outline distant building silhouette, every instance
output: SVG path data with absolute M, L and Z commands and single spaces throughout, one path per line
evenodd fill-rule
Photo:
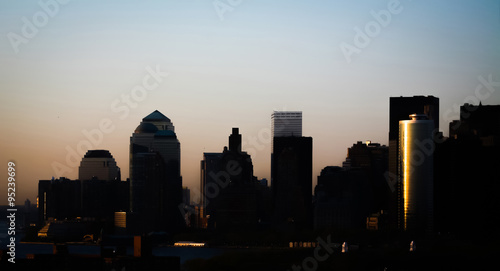
M 100 221 L 106 221 L 108 230 L 112 227 L 114 216 L 114 212 L 119 211 L 125 211 L 129 209 L 129 182 L 121 181 L 120 168 L 116 165 L 116 161 L 108 150 L 89 150 L 82 159 L 79 169 L 79 173 L 81 185 L 81 212 L 80 216 L 86 218 L 91 218 Z
M 38 186 L 39 210 L 39 219 L 42 226 L 47 221 L 56 219 L 61 220 L 69 219 L 70 220 L 81 216 L 81 182 L 78 180 L 72 180 L 62 177 L 58 179 L 46 180 L 40 180 Z
M 273 137 L 272 173 L 272 192 L 274 204 L 274 213 L 273 217 L 275 225 L 280 228 L 292 230 L 308 228 L 312 227 L 312 137 Z
M 449 233 L 460 238 L 469 239 L 487 238 L 491 240 L 500 238 L 498 227 L 500 223 L 500 203 L 497 195 L 500 188 L 500 155 L 500 140 L 500 105 L 476 105 L 464 104 L 460 109 L 460 119 L 450 123 L 450 137 L 444 142 L 436 145 L 436 154 L 435 202 L 435 221 L 436 231 L 445 234 Z
M 222 157 L 222 153 L 204 153 L 202 162 L 201 160 L 200 187 L 200 208 L 199 212 L 200 218 L 203 222 L 200 224 L 208 226 L 208 218 L 214 215 L 214 206 L 213 202 L 218 195 L 220 191 L 220 186 L 218 178 L 218 175 L 224 174 L 225 171 L 220 172 L 220 162 Z
M 180 144 L 175 133 L 173 124 L 168 118 L 157 110 L 143 119 L 130 138 L 130 168 L 131 190 L 131 211 L 138 215 L 143 232 L 154 231 L 175 231 L 183 227 L 184 222 L 179 207 L 182 203 L 182 179 L 180 175 Z M 143 223 L 148 220 L 151 224 Z
M 271 115 L 271 135 L 273 139 L 276 137 L 292 137 L 290 136 L 301 137 L 302 135 L 302 111 L 274 111 Z M 271 186 L 273 186 L 273 178 L 274 174 L 273 172 L 274 168 L 273 163 L 274 143 L 274 139 L 271 142 Z
M 273 201 L 273 224 L 279 228 L 290 230 L 312 228 L 312 137 L 302 137 L 302 111 L 274 111 L 271 116 L 271 127 L 273 139 L 271 149 L 271 189 Z
M 61 221 L 72 221 L 76 219 L 95 223 L 95 227 L 104 229 L 106 233 L 113 232 L 114 216 L 114 212 L 121 211 L 125 211 L 129 209 L 129 182 L 121 181 L 118 179 L 120 175 L 119 170 L 111 154 L 106 150 L 89 150 L 82 160 L 80 168 L 79 176 L 86 177 L 90 179 L 74 180 L 70 180 L 63 177 L 56 179 L 39 181 L 38 197 L 39 203 L 39 220 L 41 225 L 58 220 Z M 74 224 L 61 225 L 57 225 L 59 227 L 67 227 L 69 230 L 84 227 L 75 222 Z M 56 225 L 52 225 L 54 229 Z
M 399 173 L 398 168 L 399 133 L 399 121 L 404 120 L 408 120 L 408 116 L 412 114 L 423 114 L 427 115 L 428 119 L 434 121 L 434 128 L 438 133 L 439 127 L 439 98 L 432 96 L 414 96 L 410 97 L 390 97 L 389 120 L 389 155 L 388 172 L 387 177 L 391 185 L 395 187 L 393 194 L 392 203 L 389 209 L 391 224 L 393 228 L 398 228 L 400 225 L 397 220 L 399 207 L 398 202 L 402 202 L 400 196 L 402 195 L 400 183 L 397 182 Z
M 361 229 L 366 227 L 366 220 L 371 214 L 378 213 L 382 213 L 389 206 L 390 190 L 384 177 L 384 174 L 387 170 L 387 158 L 388 148 L 377 143 L 366 142 L 366 143 L 359 141 L 348 149 L 348 154 L 342 168 L 330 166 L 324 168 L 318 178 L 318 182 L 315 188 L 314 225 L 316 229 L 328 228 Z
M 434 149 L 433 132 L 435 128 L 433 120 L 429 120 L 425 114 L 411 114 L 411 120 L 404 120 L 400 121 L 400 133 L 398 162 L 399 166 L 398 173 L 399 171 L 398 180 L 402 187 L 399 205 L 399 227 L 410 233 L 420 236 L 429 236 L 433 233 L 434 215 L 434 195 L 433 191 L 434 187 L 434 173 L 433 168 L 434 164 Z
M 493 146 L 500 145 L 500 105 L 484 105 L 480 104 L 476 106 L 469 104 L 465 104 L 460 107 L 460 120 L 450 123 L 449 132 L 450 138 L 463 139 L 480 139 L 483 146 Z
M 258 181 L 253 175 L 253 166 L 251 157 L 246 152 L 242 152 L 241 147 L 241 135 L 238 128 L 233 128 L 232 133 L 229 137 L 229 148 L 225 148 L 219 162 L 219 171 L 217 172 L 216 181 L 219 185 L 219 195 L 213 196 L 214 213 L 209 220 L 209 225 L 213 224 L 216 228 L 224 229 L 247 228 L 255 228 L 259 221 L 258 198 Z
M 370 212 L 375 213 L 380 211 L 389 209 L 390 205 L 390 197 L 391 189 L 385 177 L 388 169 L 388 147 L 377 143 L 372 143 L 371 141 L 363 142 L 359 141 L 348 149 L 348 153 L 344 167 L 350 170 L 360 170 L 365 172 L 369 179 L 370 201 Z
M 121 180 L 120 169 L 117 165 L 115 160 L 111 154 L 108 150 L 89 150 L 85 155 L 80 164 L 79 171 L 79 180 L 89 180 L 96 179 L 106 181 Z
M 312 227 L 312 137 L 302 137 L 302 111 L 274 111 L 271 116 L 271 126 L 273 139 L 271 149 L 271 187 L 273 202 L 273 224 L 280 228 L 292 230 Z
M 369 213 L 366 209 L 368 202 L 368 177 L 363 171 L 333 166 L 328 166 L 323 169 L 318 177 L 318 183 L 315 189 L 314 228 L 317 229 L 331 228 L 342 229 L 362 229 L 365 225 L 365 220 Z
M 199 210 L 201 223 L 198 223 L 200 227 L 207 227 L 211 229 L 236 230 L 239 229 L 254 229 L 265 224 L 270 218 L 270 195 L 268 187 L 261 184 L 253 174 L 253 166 L 251 156 L 241 149 L 242 137 L 238 128 L 233 128 L 229 140 L 229 147 L 224 147 L 223 153 L 204 153 L 204 158 L 201 162 L 201 175 L 200 188 L 202 196 Z

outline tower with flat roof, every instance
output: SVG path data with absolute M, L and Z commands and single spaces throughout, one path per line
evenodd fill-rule
M 273 140 L 271 158 L 271 186 L 273 199 L 274 213 L 273 217 L 275 226 L 282 229 L 293 230 L 308 228 L 312 228 L 312 137 L 302 137 L 302 112 L 298 111 L 273 111 L 271 118 L 271 123 Z

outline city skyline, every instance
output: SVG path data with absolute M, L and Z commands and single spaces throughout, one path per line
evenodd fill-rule
M 223 14 L 210 2 L 182 1 L 136 5 L 132 2 L 108 3 L 68 1 L 49 12 L 36 2 L 22 4 L 0 1 L 0 44 L 2 97 L 0 104 L 2 162 L 14 161 L 18 166 L 18 202 L 28 198 L 35 203 L 37 181 L 58 176 L 53 163 L 60 163 L 61 176 L 77 180 L 79 163 L 87 150 L 105 149 L 111 152 L 121 170 L 122 180 L 128 177 L 128 147 L 130 135 L 143 117 L 158 109 L 176 124 L 176 133 L 181 144 L 181 173 L 184 185 L 197 190 L 199 183 L 199 164 L 204 152 L 219 152 L 227 143 L 227 133 L 233 127 L 239 127 L 244 141 L 242 149 L 252 156 L 255 176 L 270 179 L 271 115 L 273 111 L 303 111 L 303 135 L 313 137 L 313 187 L 324 166 L 341 165 L 348 149 L 354 142 L 367 140 L 388 145 L 389 117 L 389 97 L 431 95 L 440 98 L 440 129 L 447 136 L 449 121 L 459 119 L 458 107 L 465 103 L 500 104 L 500 51 L 500 3 L 493 1 L 470 2 L 466 1 L 422 2 L 399 1 L 399 6 L 388 6 L 395 1 L 347 3 L 259 2 L 244 1 Z M 343 44 L 356 45 L 356 29 L 375 31 L 377 22 L 381 31 L 368 39 L 348 61 L 341 48 Z M 14 48 L 8 34 L 32 30 L 25 21 L 43 20 L 42 12 L 48 13 L 46 23 L 35 22 L 36 34 Z M 0 193 L 6 194 L 6 186 L 0 186 Z M 2 167 L 0 173 L 6 175 L 7 167 Z

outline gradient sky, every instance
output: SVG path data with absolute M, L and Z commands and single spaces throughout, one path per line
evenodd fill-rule
M 68 167 L 62 175 L 76 180 L 79 169 L 67 163 L 68 148 L 76 151 L 86 138 L 82 131 L 98 130 L 101 120 L 110 124 L 114 131 L 103 134 L 102 141 L 91 145 L 92 149 L 109 149 L 115 158 L 124 178 L 128 177 L 128 156 L 130 136 L 143 117 L 157 109 L 172 120 L 181 146 L 183 184 L 193 190 L 199 187 L 199 165 L 203 152 L 220 152 L 226 144 L 232 127 L 239 127 L 244 140 L 243 149 L 252 154 L 255 176 L 270 178 L 270 116 L 273 110 L 303 110 L 303 136 L 313 136 L 313 185 L 323 166 L 341 165 L 350 146 L 357 141 L 370 140 L 384 144 L 388 142 L 389 96 L 433 95 L 440 98 L 441 128 L 446 136 L 449 121 L 459 118 L 456 108 L 466 102 L 476 103 L 478 95 L 483 104 L 500 104 L 500 83 L 490 90 L 479 87 L 482 79 L 500 82 L 500 1 L 494 0 L 398 1 L 352 1 L 174 0 L 170 1 L 76 0 L 54 6 L 55 0 L 40 0 L 50 4 L 46 9 L 36 1 L 16 1 L 0 0 L 0 121 L 0 162 L 0 205 L 6 204 L 7 161 L 15 161 L 17 165 L 17 200 L 20 205 L 27 198 L 36 199 L 38 180 L 57 176 L 52 165 L 59 163 Z M 130 95 L 148 74 L 147 67 L 169 73 L 165 78 L 132 105 L 124 104 L 122 95 Z M 361 45 L 348 63 L 340 44 L 355 46 L 356 27 L 366 33 L 367 25 L 372 37 Z M 388 5 L 397 5 L 397 11 L 380 26 L 371 13 L 387 14 Z M 13 37 L 22 37 L 22 44 L 12 43 Z

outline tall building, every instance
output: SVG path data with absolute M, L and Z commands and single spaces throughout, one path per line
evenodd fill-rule
M 273 147 L 273 158 L 272 163 L 273 167 L 272 174 L 272 191 L 274 203 L 274 224 L 280 227 L 293 230 L 295 229 L 310 228 L 312 225 L 312 137 L 275 137 Z
M 273 175 L 274 165 L 273 167 L 274 139 L 276 137 L 302 137 L 302 111 L 274 111 L 271 115 L 271 134 L 273 139 L 271 142 L 271 187 L 273 184 Z
M 117 165 L 116 161 L 108 150 L 88 150 L 80 163 L 79 172 L 79 177 L 81 184 L 81 217 L 97 219 L 106 221 L 108 225 L 112 225 L 115 211 L 125 211 L 129 209 L 129 182 L 121 181 L 120 169 Z
M 431 234 L 433 230 L 433 219 L 434 207 L 433 202 L 434 196 L 433 192 L 434 188 L 434 184 L 433 179 L 434 175 L 433 168 L 434 158 L 433 147 L 434 143 L 433 139 L 434 121 L 428 119 L 426 115 L 422 114 L 411 114 L 411 120 L 404 120 L 400 121 L 400 128 L 399 151 L 398 161 L 399 167 L 399 181 L 402 185 L 399 207 L 399 224 L 400 228 L 408 232 L 420 235 L 425 234 Z M 425 145 L 430 146 L 429 148 L 421 148 Z
M 85 155 L 82 160 L 80 164 L 79 171 L 79 180 L 90 180 L 94 179 L 108 181 L 117 180 L 121 179 L 120 173 L 120 169 L 117 165 L 115 160 L 111 154 L 108 150 L 89 150 Z
M 233 128 L 229 138 L 229 147 L 224 147 L 223 153 L 204 153 L 204 158 L 201 162 L 200 188 L 201 192 L 200 209 L 200 227 L 207 227 L 211 229 L 239 230 L 240 229 L 255 229 L 258 225 L 262 226 L 268 224 L 269 218 L 270 195 L 267 186 L 261 185 L 261 183 L 253 174 L 253 166 L 251 156 L 241 149 L 242 137 L 238 128 Z
M 399 120 L 407 120 L 409 115 L 414 114 L 425 114 L 429 120 L 434 120 L 434 129 L 439 129 L 439 98 L 429 95 L 431 96 L 396 97 L 390 97 L 390 112 L 389 135 L 389 140 L 398 140 L 399 136 Z
M 371 141 L 363 142 L 359 141 L 348 149 L 347 157 L 343 167 L 351 171 L 356 170 L 364 171 L 368 182 L 369 205 L 371 214 L 383 210 L 387 211 L 389 208 L 391 190 L 385 178 L 385 175 L 388 169 L 388 147 L 377 143 L 372 143 Z M 344 165 L 348 164 L 348 168 Z
M 257 178 L 253 176 L 253 166 L 251 156 L 241 149 L 242 137 L 238 128 L 233 128 L 232 133 L 229 137 L 229 149 L 225 147 L 219 162 L 219 169 L 216 177 L 216 181 L 219 186 L 219 194 L 211 198 L 214 205 L 214 213 L 209 221 L 209 225 L 212 225 L 211 219 L 215 223 L 217 228 L 225 229 L 246 228 L 254 228 L 258 223 L 259 216 L 258 213 L 258 183 Z
M 314 226 L 316 229 L 327 228 L 362 229 L 366 227 L 366 218 L 372 214 L 377 213 L 381 213 L 388 208 L 390 194 L 390 190 L 384 177 L 384 174 L 387 170 L 387 158 L 388 148 L 377 143 L 359 141 L 349 148 L 346 160 L 343 164 L 343 168 L 331 166 L 326 167 L 322 170 L 315 188 L 314 209 Z
M 273 198 L 273 222 L 275 226 L 285 229 L 293 230 L 312 227 L 312 137 L 302 137 L 302 112 L 298 111 L 274 111 L 271 116 L 272 137 L 273 137 L 271 152 L 271 191 Z
M 207 221 L 207 217 L 213 216 L 214 212 L 214 204 L 210 204 L 216 197 L 219 191 L 219 184 L 217 183 L 218 173 L 220 176 L 220 162 L 222 157 L 222 153 L 203 153 L 203 159 L 200 165 L 200 195 L 201 193 L 200 202 L 200 219 Z
M 398 167 L 397 163 L 398 159 L 397 155 L 399 143 L 399 121 L 403 120 L 407 120 L 409 115 L 414 114 L 425 114 L 429 120 L 434 120 L 434 129 L 439 130 L 439 98 L 432 96 L 414 96 L 412 97 L 390 97 L 389 136 L 389 170 L 394 176 L 398 176 Z
M 156 110 L 143 119 L 130 138 L 131 211 L 139 216 L 140 220 L 152 222 L 150 224 L 144 223 L 143 231 L 175 231 L 183 226 L 183 219 L 179 207 L 182 203 L 182 179 L 180 173 L 180 144 L 175 133 L 174 127 L 170 119 Z
M 450 123 L 450 137 L 440 144 L 436 144 L 434 189 L 435 199 L 434 203 L 435 209 L 435 232 L 450 233 L 461 238 L 475 240 L 479 239 L 498 240 L 500 235 L 498 228 L 500 221 L 500 202 L 497 197 L 500 189 L 500 155 L 500 105 L 477 105 L 465 104 L 460 107 L 460 119 Z
M 392 227 L 397 228 L 399 224 L 397 220 L 399 196 L 401 195 L 401 185 L 397 182 L 399 173 L 398 168 L 399 132 L 399 121 L 404 120 L 408 120 L 408 116 L 412 114 L 425 114 L 429 120 L 434 120 L 434 128 L 437 132 L 439 129 L 439 98 L 432 96 L 414 96 L 410 97 L 390 97 L 389 128 L 389 157 L 387 178 L 389 178 L 389 182 L 393 191 L 392 202 L 389 212 Z

